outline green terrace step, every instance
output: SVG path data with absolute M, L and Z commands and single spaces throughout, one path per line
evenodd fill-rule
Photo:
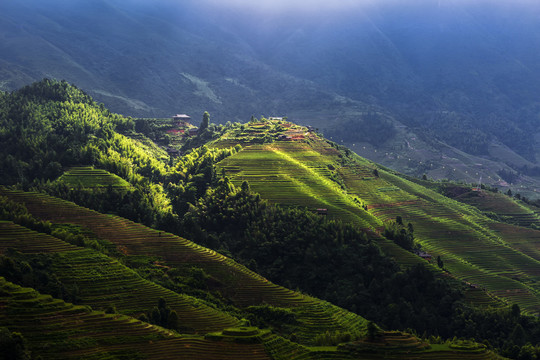
M 19 299 L 16 294 L 21 292 L 21 288 L 0 277 L 0 326 L 7 326 L 12 331 L 21 331 L 30 342 L 38 353 L 46 358 L 63 358 L 59 354 L 81 347 L 85 342 L 89 347 L 94 347 L 99 341 L 95 336 L 100 334 L 101 328 L 116 328 L 118 332 L 113 335 L 106 335 L 107 341 L 117 341 L 118 334 L 123 332 L 128 333 L 138 326 L 145 327 L 148 325 L 134 320 L 130 323 L 116 321 L 116 317 L 95 312 L 91 312 L 85 308 L 80 306 L 75 307 L 71 304 L 67 304 L 62 301 L 45 296 L 41 296 L 36 291 L 30 290 L 26 292 L 32 295 L 35 301 L 30 302 Z M 158 333 L 149 328 L 143 335 L 137 337 L 137 341 L 158 339 L 164 337 Z M 88 321 L 93 321 L 89 331 L 84 330 L 84 325 L 88 325 Z M 84 343 L 77 339 L 85 339 Z M 87 315 L 93 315 L 90 319 Z
M 311 324 L 326 318 L 333 322 L 336 328 L 345 329 L 352 326 L 356 329 L 360 329 L 365 320 L 357 315 L 324 305 L 321 301 L 274 284 L 259 275 L 229 259 L 211 250 L 204 248 L 185 239 L 149 228 L 115 216 L 101 214 L 42 194 L 15 192 L 2 190 L 0 193 L 14 200 L 24 203 L 32 214 L 37 213 L 42 218 L 55 222 L 76 224 L 88 229 L 101 238 L 107 240 L 129 255 L 137 255 L 158 256 L 163 265 L 181 268 L 196 265 L 222 284 L 218 289 L 226 298 L 233 300 L 236 305 L 245 306 L 266 304 L 300 310 L 306 330 L 298 329 L 299 334 L 303 331 L 308 335 L 302 338 L 309 342 L 313 336 L 327 330 Z M 104 306 L 110 298 L 100 298 L 91 287 L 100 285 L 89 282 L 88 298 Z M 318 315 L 321 307 L 325 309 L 325 315 Z M 167 304 L 174 308 L 167 297 Z M 68 280 L 69 268 L 65 275 Z M 310 314 L 318 314 L 316 319 Z M 70 256 L 75 262 L 77 257 Z M 118 266 L 113 264 L 108 266 Z
M 301 328 L 296 332 L 297 337 L 304 343 L 308 344 L 312 344 L 316 336 L 320 333 L 320 329 L 324 327 L 325 331 L 357 334 L 361 334 L 365 333 L 366 321 L 362 318 L 353 313 L 326 302 L 322 302 L 316 305 L 301 307 L 297 307 L 293 309 L 298 321 L 302 324 Z
M 540 258 L 540 231 L 507 224 L 493 223 L 489 225 L 492 230 L 501 235 L 509 245 L 527 255 L 536 259 Z
M 34 253 L 51 252 L 68 251 L 76 249 L 78 248 L 76 246 L 60 241 L 57 239 L 47 235 L 35 232 L 21 226 L 16 225 L 11 222 L 0 221 L 0 251 L 4 251 L 8 248 L 15 248 L 19 251 L 26 253 Z M 27 240 L 31 237 L 31 241 Z
M 91 311 L 84 307 L 65 303 L 59 300 L 44 296 L 31 289 L 22 288 L 9 282 L 0 277 L 0 326 L 7 326 L 12 331 L 21 332 L 28 341 L 32 353 L 41 355 L 45 359 L 103 359 L 112 358 L 116 355 L 138 358 L 142 356 L 149 359 L 205 359 L 228 360 L 232 359 L 259 360 L 271 360 L 262 344 L 244 344 L 209 341 L 199 337 L 182 337 L 164 329 L 121 315 L 108 315 L 101 312 Z M 26 302 L 14 296 L 22 293 L 29 294 L 34 302 Z M 50 306 L 54 303 L 54 309 Z
M 444 197 L 432 191 L 381 170 L 379 178 L 367 183 L 377 183 L 376 189 L 396 187 L 407 191 L 390 191 L 382 192 L 374 191 L 374 186 L 363 186 L 366 181 L 356 180 L 351 172 L 345 180 L 348 191 L 363 199 L 369 199 L 368 206 L 370 213 L 385 221 L 393 221 L 398 216 L 402 216 L 404 223 L 413 223 L 415 239 L 422 244 L 423 249 L 434 257 L 441 256 L 447 269 L 457 278 L 475 284 L 504 299 L 509 303 L 517 303 L 528 311 L 535 313 L 540 310 L 540 286 L 535 284 L 540 278 L 540 252 L 536 252 L 536 248 L 529 246 L 529 252 L 521 253 L 507 233 L 493 231 L 494 222 L 486 217 L 476 208 Z M 381 242 L 381 246 L 386 253 L 392 253 L 392 245 Z M 410 265 L 398 256 L 392 256 L 400 263 Z M 409 195 L 403 197 L 404 192 Z
M 359 227 L 370 228 L 377 225 L 376 221 L 352 200 L 340 187 L 337 183 L 331 180 L 331 172 L 328 166 L 337 167 L 338 155 L 335 149 L 328 154 L 324 154 L 304 143 L 292 142 L 281 142 L 268 145 L 251 145 L 246 147 L 240 152 L 223 160 L 217 167 L 224 169 L 235 185 L 240 185 L 244 180 L 248 181 L 252 189 L 270 202 L 285 204 L 304 206 L 311 209 L 326 208 L 330 217 L 335 217 L 349 222 L 356 223 Z
M 535 225 L 539 226 L 540 224 L 540 219 L 539 219 L 537 214 L 536 214 L 532 212 L 530 213 L 520 214 L 502 213 L 498 214 L 506 219 L 504 220 L 507 222 L 522 226 L 528 227 L 534 224 Z
M 56 250 L 47 249 L 47 252 L 54 252 L 56 256 L 52 257 L 52 270 L 61 282 L 67 285 L 76 285 L 79 291 L 77 296 L 82 304 L 89 305 L 97 309 L 104 309 L 113 303 L 121 313 L 137 315 L 151 310 L 158 302 L 160 298 L 165 299 L 170 307 L 177 312 L 182 321 L 182 326 L 193 329 L 193 331 L 205 333 L 209 331 L 214 331 L 237 324 L 238 320 L 205 305 L 195 299 L 185 295 L 181 295 L 143 279 L 132 270 L 106 256 L 89 249 L 69 247 L 68 252 L 57 245 Z M 26 253 L 28 248 L 35 249 L 35 244 L 44 241 L 49 244 L 62 244 L 62 240 L 46 235 L 37 233 L 30 230 L 20 231 L 22 235 L 19 240 L 2 247 L 2 238 L 0 234 L 0 253 L 8 247 Z M 18 225 L 11 223 L 0 223 L 0 228 L 23 228 Z
M 287 340 L 281 337 L 269 333 L 263 337 L 263 344 L 267 352 L 274 359 L 285 359 L 296 360 L 307 359 L 311 358 L 309 349 L 296 343 Z
M 95 169 L 92 167 L 74 167 L 65 172 L 57 181 L 65 184 L 69 186 L 74 187 L 81 185 L 87 188 L 102 188 L 110 186 L 117 188 L 129 188 L 131 185 L 126 181 L 118 176 L 108 172 L 108 171 L 101 169 Z

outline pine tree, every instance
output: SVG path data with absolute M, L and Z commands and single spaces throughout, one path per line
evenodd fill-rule
M 167 326 L 167 328 L 175 330 L 178 330 L 179 324 L 179 320 L 177 312 L 173 310 L 169 314 Z
M 208 128 L 210 121 L 210 115 L 206 110 L 203 115 L 203 118 L 201 123 L 200 130 L 202 131 Z
M 440 269 L 441 267 L 441 269 L 444 268 L 444 264 L 443 261 L 440 256 L 437 256 L 437 263 Z

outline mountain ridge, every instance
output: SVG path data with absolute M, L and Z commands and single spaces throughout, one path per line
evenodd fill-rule
M 44 77 L 63 79 L 75 83 L 116 112 L 139 117 L 167 117 L 177 113 L 199 114 L 207 110 L 221 123 L 247 120 L 252 116 L 286 116 L 298 123 L 314 125 L 329 136 L 348 144 L 369 143 L 378 149 L 380 155 L 368 152 L 359 153 L 412 175 L 472 182 L 467 173 L 477 173 L 475 167 L 461 160 L 456 164 L 463 170 L 445 175 L 444 169 L 453 165 L 440 161 L 432 161 L 433 169 L 422 169 L 423 156 L 410 153 L 412 166 L 379 156 L 392 150 L 385 141 L 372 142 L 373 137 L 357 130 L 340 135 L 340 128 L 350 128 L 349 123 L 378 122 L 368 114 L 378 113 L 391 120 L 386 137 L 390 143 L 406 143 L 411 138 L 399 130 L 404 126 L 418 138 L 438 140 L 421 145 L 442 154 L 446 145 L 495 163 L 484 173 L 484 182 L 494 185 L 503 178 L 497 173 L 502 170 L 515 174 L 515 181 L 501 187 L 534 199 L 538 197 L 538 109 L 534 95 L 538 92 L 536 40 L 540 31 L 533 19 L 538 10 L 533 4 L 521 3 L 511 7 L 499 3 L 488 7 L 490 1 L 466 5 L 461 2 L 420 3 L 410 6 L 388 3 L 354 8 L 348 12 L 329 13 L 321 18 L 311 13 L 268 13 L 263 15 L 237 7 L 229 8 L 206 2 L 186 2 L 180 7 L 168 2 L 153 3 L 105 1 L 98 2 L 77 1 L 70 4 L 50 2 L 45 5 L 27 1 L 2 3 L 0 84 L 3 90 L 11 91 Z
M 293 289 L 297 287 L 364 315 L 391 329 L 411 327 L 427 335 L 433 351 L 464 350 L 453 355 L 488 357 L 495 356 L 482 345 L 444 339 L 458 336 L 487 340 L 505 356 L 518 357 L 520 351 L 536 351 L 533 345 L 540 323 L 532 314 L 538 312 L 540 301 L 536 271 L 539 259 L 534 240 L 538 233 L 533 221 L 525 227 L 513 227 L 465 202 L 461 203 L 441 195 L 439 187 L 452 184 L 411 179 L 356 155 L 349 149 L 326 139 L 312 129 L 280 119 L 253 118 L 248 124 L 204 124 L 195 135 L 178 135 L 183 144 L 168 144 L 183 156 L 169 155 L 135 130 L 135 120 L 114 114 L 80 90 L 64 82 L 45 80 L 0 97 L 1 141 L 7 145 L 1 149 L 1 183 L 45 192 L 49 195 L 2 189 L 2 194 L 27 204 L 27 209 L 3 199 L 1 216 L 53 235 L 76 244 L 102 252 L 94 258 L 121 257 L 142 277 L 168 289 L 201 296 L 213 308 L 244 316 L 262 327 L 269 327 L 294 343 L 312 346 L 333 345 L 354 340 L 351 348 L 337 347 L 324 356 L 342 355 L 353 359 L 355 352 L 373 351 L 375 339 L 391 343 L 394 336 L 350 311 L 338 310 L 343 321 L 328 316 L 338 309 L 329 303 L 287 311 L 294 300 L 312 298 L 276 285 L 272 288 L 283 295 L 275 307 L 265 306 L 263 290 L 273 286 L 264 277 Z M 21 258 L 7 249 L 2 254 L 2 273 L 21 282 L 37 280 L 18 276 L 29 265 L 47 269 L 47 265 Z M 252 288 L 234 285 L 234 271 L 220 271 L 217 261 L 234 262 L 214 250 L 222 252 L 244 264 L 233 268 L 260 284 Z M 86 172 L 87 181 L 74 186 L 60 176 L 83 166 L 104 170 Z M 122 177 L 130 186 L 82 186 L 101 182 L 103 171 Z M 163 325 L 161 310 L 168 315 L 167 306 L 161 302 L 141 318 Z M 402 334 L 420 353 L 428 358 L 432 353 L 416 340 Z M 475 190 L 465 185 L 459 193 L 481 194 L 497 191 L 489 188 Z M 199 269 L 175 268 L 189 259 Z M 215 339 L 244 332 L 224 329 Z M 491 326 L 500 326 L 503 336 L 490 334 Z M 71 200 L 100 212 L 88 210 L 59 198 Z M 520 235 L 532 239 L 528 247 L 519 241 Z M 525 215 L 538 222 L 538 213 L 531 210 Z M 395 357 L 402 357 L 407 348 L 397 347 Z M 77 295 L 76 288 L 65 287 L 68 296 Z M 179 232 L 199 244 L 171 235 Z M 463 327 L 464 323 L 480 324 L 485 326 Z M 508 202 L 520 204 L 519 200 L 506 197 Z M 52 281 L 43 288 L 54 287 L 57 282 Z M 260 341 L 258 331 L 251 341 Z M 485 310 L 485 303 L 497 307 Z M 236 298 L 239 308 L 232 307 Z

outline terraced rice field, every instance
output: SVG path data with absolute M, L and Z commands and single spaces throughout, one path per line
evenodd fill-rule
M 159 299 L 163 298 L 172 309 L 176 311 L 181 319 L 184 331 L 204 333 L 217 330 L 239 324 L 238 320 L 203 304 L 199 301 L 188 296 L 175 293 L 142 278 L 133 271 L 114 260 L 93 250 L 81 248 L 67 244 L 57 238 L 32 231 L 18 225 L 7 222 L 0 222 L 0 253 L 4 252 L 8 247 L 24 253 L 50 253 L 56 255 L 52 258 L 52 270 L 61 282 L 67 285 L 76 285 L 79 290 L 78 297 L 82 305 L 89 305 L 96 309 L 104 309 L 113 304 L 119 312 L 137 317 L 139 315 L 150 310 L 157 305 Z
M 101 312 L 92 311 L 82 306 L 76 306 L 51 297 L 42 295 L 31 289 L 17 286 L 0 277 L 0 326 L 6 326 L 12 331 L 21 332 L 29 342 L 32 353 L 41 355 L 45 359 L 113 359 L 142 358 L 170 360 L 174 359 L 227 360 L 233 359 L 258 360 L 271 360 L 262 344 L 244 344 L 208 341 L 201 337 L 191 336 L 180 336 L 169 331 L 134 319 L 123 315 L 108 315 Z
M 285 339 L 272 334 L 268 334 L 263 337 L 264 341 L 263 343 L 266 350 L 269 355 L 274 359 L 288 359 L 293 360 L 309 358 L 310 350 L 306 347 L 300 346 L 296 343 L 291 342 Z
M 126 358 L 141 356 L 151 359 L 163 359 L 224 360 L 237 359 L 256 360 L 279 359 L 354 359 L 351 355 L 328 350 L 324 352 L 301 346 L 269 333 L 263 337 L 261 343 L 253 344 L 242 344 L 237 342 L 213 341 L 194 336 L 179 336 L 167 330 L 141 322 L 124 315 L 108 315 L 101 312 L 92 311 L 85 307 L 72 305 L 46 295 L 42 295 L 31 289 L 17 286 L 0 277 L 0 326 L 7 326 L 13 331 L 19 331 L 27 338 L 32 346 L 31 350 L 47 359 L 107 359 L 117 355 Z
M 128 188 L 131 186 L 128 182 L 116 175 L 102 169 L 96 169 L 92 167 L 73 167 L 62 175 L 57 181 L 61 182 L 73 188 L 80 186 L 87 188 L 104 188 L 111 186 L 114 188 Z
M 273 284 L 219 254 L 172 235 L 159 232 L 117 217 L 99 214 L 71 203 L 44 195 L 2 190 L 1 193 L 26 205 L 32 214 L 54 222 L 73 223 L 87 228 L 99 236 L 112 242 L 129 254 L 160 255 L 165 264 L 196 264 L 222 282 L 232 281 L 233 285 L 222 288 L 222 292 L 242 305 L 253 305 L 267 303 L 285 307 L 292 307 L 299 323 L 296 333 L 300 342 L 310 344 L 317 335 L 327 331 L 364 334 L 366 324 L 363 318 L 327 303 L 296 293 Z M 41 319 L 40 310 L 48 307 L 38 302 L 36 306 L 39 310 L 24 313 L 25 318 L 9 316 L 9 323 L 4 322 L 1 312 L 8 307 L 2 305 L 2 295 L 0 295 L 0 326 L 8 323 L 14 331 L 20 331 L 29 337 L 32 344 L 49 344 L 50 357 L 45 353 L 44 358 L 65 358 L 90 359 L 135 353 L 154 359 L 173 359 L 178 358 L 201 359 L 328 359 L 341 360 L 358 358 L 358 354 L 331 348 L 305 347 L 273 335 L 265 336 L 261 344 L 240 344 L 232 342 L 212 341 L 196 337 L 180 337 L 160 328 L 150 326 L 123 315 L 112 316 L 67 304 L 27 289 L 21 293 L 32 292 L 32 296 L 22 295 L 22 301 L 28 298 L 39 298 L 85 314 L 91 314 L 89 322 L 76 316 L 71 323 L 64 320 L 61 314 L 46 312 L 45 318 L 65 323 L 72 345 L 58 349 L 65 344 L 64 336 L 55 334 L 59 325 L 52 325 L 44 329 L 34 325 L 46 323 Z M 60 260 L 55 261 L 55 269 L 63 280 L 77 279 L 82 290 L 82 299 L 103 300 L 91 284 L 101 283 L 130 292 L 136 290 L 123 287 L 122 277 L 135 284 L 138 290 L 145 288 L 140 279 L 129 278 L 129 269 L 116 270 L 120 264 L 99 254 L 85 254 L 92 251 L 65 244 L 60 246 L 61 241 L 46 235 L 36 233 L 9 222 L 0 222 L 0 233 L 5 235 L 0 240 L 0 248 L 15 244 L 22 253 L 47 252 L 57 254 Z M 391 351 L 361 354 L 362 358 L 383 359 L 390 358 L 429 359 L 434 357 L 452 359 L 458 358 L 487 359 L 497 358 L 490 352 L 472 354 L 464 352 L 432 349 L 409 354 Z M 116 323 L 102 325 L 102 321 L 122 321 L 117 333 Z M 116 274 L 101 281 L 91 281 L 97 276 Z M 166 298 L 168 304 L 173 307 L 174 300 Z M 76 327 L 82 324 L 86 324 L 81 330 Z M 9 283 L 13 289 L 21 289 Z M 93 334 L 86 336 L 85 331 Z M 85 286 L 85 275 L 88 282 Z
M 237 186 L 246 179 L 253 190 L 269 201 L 276 203 L 305 206 L 312 209 L 327 208 L 329 214 L 358 225 L 363 228 L 383 231 L 383 222 L 393 220 L 398 216 L 402 217 L 405 223 L 412 222 L 416 238 L 433 258 L 441 256 L 447 269 L 457 278 L 504 299 L 510 304 L 516 303 L 529 312 L 540 313 L 540 288 L 537 284 L 540 279 L 540 258 L 525 255 L 504 239 L 506 235 L 496 232 L 490 227 L 493 222 L 475 207 L 452 200 L 382 169 L 375 175 L 375 164 L 357 157 L 357 164 L 340 165 L 338 151 L 324 141 L 277 141 L 271 144 L 246 146 L 242 151 L 222 161 L 219 165 Z M 425 261 L 398 247 L 391 242 L 373 233 L 372 238 L 377 241 L 383 250 L 403 265 L 409 266 Z M 345 190 L 330 178 L 336 171 L 344 182 Z M 478 298 L 480 304 L 490 300 L 490 296 L 475 296 L 469 297 L 473 301 Z M 528 222 L 535 214 L 526 209 L 524 221 Z M 369 213 L 365 212 L 360 205 L 366 205 Z M 517 219 L 521 216 L 516 212 L 513 216 Z
M 328 216 L 342 219 L 366 229 L 382 229 L 383 222 L 363 209 L 362 205 L 372 203 L 375 198 L 379 202 L 382 196 L 389 202 L 394 200 L 397 194 L 405 201 L 409 201 L 415 197 L 387 183 L 381 183 L 373 173 L 374 165 L 366 161 L 356 166 L 343 167 L 339 163 L 339 152 L 327 143 L 322 141 L 314 141 L 309 143 L 299 142 L 276 142 L 270 145 L 253 145 L 245 147 L 242 151 L 222 161 L 218 166 L 224 169 L 235 185 L 240 185 L 242 181 L 247 180 L 252 190 L 260 194 L 264 198 L 275 203 L 304 206 L 310 209 L 324 208 L 328 209 Z M 371 238 L 378 242 L 382 249 L 400 263 L 408 266 L 426 262 L 420 258 L 404 250 L 393 243 L 373 233 Z M 330 167 L 334 169 L 345 181 L 347 186 L 346 192 L 335 182 L 330 180 L 331 172 Z M 380 191 L 378 197 L 372 194 L 385 187 L 392 191 Z M 363 191 L 356 191 L 359 187 Z
M 540 231 L 513 225 L 498 223 L 490 224 L 490 228 L 497 233 L 513 248 L 517 249 L 521 252 L 535 259 L 540 259 Z
M 450 199 L 391 174 L 381 170 L 379 179 L 369 179 L 370 186 L 361 186 L 367 181 L 349 172 L 345 178 L 348 190 L 366 201 L 371 213 L 382 220 L 391 220 L 400 215 L 405 223 L 411 222 L 414 226 L 416 239 L 421 243 L 424 249 L 434 257 L 441 256 L 447 269 L 457 278 L 476 285 L 506 300 L 509 304 L 516 303 L 531 312 L 536 313 L 540 311 L 540 295 L 535 284 L 540 278 L 540 266 L 539 257 L 534 258 L 523 254 L 506 239 L 506 235 L 492 231 L 491 225 L 495 223 L 486 217 L 477 209 Z M 376 188 L 389 189 L 393 187 L 397 189 L 393 191 L 372 191 Z
M 297 314 L 300 325 L 297 332 L 298 338 L 307 342 L 312 341 L 316 334 L 327 330 L 317 325 L 325 321 L 330 322 L 336 330 L 344 331 L 363 332 L 365 320 L 357 315 L 310 297 L 274 284 L 257 274 L 229 259 L 213 251 L 197 245 L 187 240 L 174 235 L 157 231 L 119 217 L 101 214 L 78 206 L 72 203 L 40 194 L 0 190 L 1 194 L 15 201 L 23 202 L 34 216 L 57 223 L 71 223 L 87 228 L 99 237 L 116 245 L 118 249 L 129 255 L 143 255 L 159 257 L 164 265 L 181 268 L 195 265 L 201 268 L 220 283 L 215 289 L 239 306 L 268 304 L 276 306 L 292 308 Z
M 506 195 L 499 193 L 494 193 L 486 191 L 481 191 L 479 192 L 472 192 L 466 193 L 456 198 L 459 201 L 474 206 L 482 211 L 495 213 L 506 221 L 519 226 L 529 226 L 533 225 L 540 226 L 540 216 L 532 210 L 525 204 L 521 203 Z
M 360 158 L 356 164 L 339 165 L 337 150 L 324 142 L 278 142 L 266 145 L 249 145 L 240 152 L 226 159 L 219 164 L 236 185 L 247 179 L 253 191 L 260 193 L 262 197 L 276 203 L 305 206 L 312 209 L 327 208 L 329 213 L 364 228 L 382 230 L 383 221 L 394 220 L 398 215 L 414 225 L 416 238 L 433 257 L 442 256 L 446 267 L 456 277 L 504 298 L 510 303 L 516 302 L 523 308 L 533 312 L 540 312 L 540 296 L 537 289 L 516 279 L 524 278 L 532 284 L 539 276 L 540 262 L 520 254 L 486 226 L 492 222 L 473 207 L 455 201 L 380 169 L 378 177 L 374 173 L 374 165 Z M 372 238 L 377 241 L 383 250 L 403 265 L 409 266 L 426 261 L 398 247 L 393 243 L 373 233 Z M 333 170 L 337 171 L 345 184 L 346 191 L 330 179 Z M 472 296 L 470 300 L 481 299 L 480 303 L 490 302 L 490 296 Z M 365 212 L 360 205 L 367 205 L 369 213 Z
M 297 334 L 302 343 L 312 343 L 312 340 L 320 333 L 320 329 L 323 328 L 331 333 L 338 332 L 347 332 L 359 334 L 365 333 L 366 322 L 360 317 L 350 312 L 326 302 L 321 301 L 317 304 L 313 304 L 309 306 L 297 307 L 293 310 L 297 317 L 297 319 L 302 325 L 302 332 Z
M 41 295 L 32 289 L 20 287 L 11 283 L 0 277 L 0 325 L 8 327 L 12 331 L 21 331 L 34 347 L 34 351 L 47 358 L 69 357 L 72 351 L 84 349 L 95 355 L 108 352 L 101 345 L 127 343 L 131 346 L 167 338 L 172 336 L 166 331 L 124 316 L 114 316 L 89 310 L 81 306 L 76 306 L 48 296 Z
M 396 359 L 400 358 L 415 359 L 503 359 L 482 346 L 477 347 L 473 346 L 469 349 L 465 349 L 457 350 L 448 344 L 430 345 L 407 333 L 395 332 L 391 331 L 389 332 L 384 332 L 381 337 L 373 341 L 363 340 L 340 346 L 339 348 L 345 350 L 349 350 L 353 353 L 360 354 L 362 350 L 366 352 L 359 358 L 366 359 Z
M 155 359 L 172 360 L 179 359 L 202 360 L 229 360 L 233 359 L 246 360 L 270 360 L 272 359 L 267 353 L 262 344 L 240 344 L 233 342 L 219 342 L 196 338 L 178 338 L 160 341 L 156 346 L 151 346 L 141 349 L 140 353 L 147 356 L 150 359 Z M 115 353 L 122 355 L 131 350 L 129 346 L 116 346 Z
M 62 241 L 54 237 L 42 233 L 38 233 L 21 226 L 15 224 L 9 221 L 0 221 L 0 254 L 9 248 L 12 248 L 23 253 L 31 254 L 36 253 L 53 253 L 79 250 L 80 248 Z
M 378 221 L 365 212 L 337 183 L 331 180 L 331 168 L 337 167 L 336 163 L 339 153 L 329 145 L 325 146 L 317 143 L 318 147 L 314 148 L 307 143 L 291 141 L 289 142 L 277 142 L 267 145 L 253 145 L 247 146 L 240 152 L 222 161 L 217 167 L 225 170 L 226 174 L 234 184 L 239 186 L 244 180 L 248 181 L 252 190 L 260 194 L 264 198 L 274 203 L 304 206 L 311 210 L 322 209 L 327 209 L 329 216 L 341 219 L 348 222 L 354 223 L 363 228 L 372 228 L 381 225 Z

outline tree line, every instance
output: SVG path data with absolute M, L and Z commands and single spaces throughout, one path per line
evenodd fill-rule
M 402 269 L 381 251 L 371 234 L 344 223 L 319 216 L 304 208 L 273 205 L 268 203 L 252 192 L 247 181 L 238 187 L 216 169 L 216 163 L 242 149 L 240 145 L 226 149 L 211 148 L 200 144 L 202 137 L 184 149 L 184 155 L 176 159 L 162 159 L 144 150 L 128 137 L 119 133 L 132 131 L 134 124 L 131 119 L 112 114 L 79 90 L 63 82 L 45 80 L 15 92 L 0 94 L 0 139 L 5 146 L 0 149 L 0 179 L 2 184 L 16 184 L 25 189 L 31 188 L 64 198 L 105 213 L 114 213 L 141 223 L 178 234 L 230 256 L 276 283 L 314 295 L 355 312 L 388 329 L 411 329 L 420 335 L 446 338 L 465 337 L 488 343 L 505 355 L 523 359 L 538 351 L 536 346 L 540 341 L 540 324 L 537 319 L 509 310 L 476 309 L 465 303 L 460 285 L 439 276 L 425 266 Z M 103 168 L 124 178 L 133 186 L 128 189 L 87 189 L 80 187 L 71 188 L 54 180 L 68 167 L 75 165 L 92 165 Z M 413 226 L 396 223 L 387 227 L 386 236 L 406 248 L 414 248 Z M 36 272 L 33 263 L 10 254 L 11 263 L 4 259 L 3 272 L 20 282 L 25 280 L 18 278 L 27 264 Z M 159 304 L 156 311 L 150 309 L 146 316 L 161 325 L 165 325 Z M 22 219 L 29 218 L 19 209 L 3 210 L 5 216 L 16 214 Z M 209 139 L 213 137 L 212 124 L 204 129 Z M 72 241 L 92 244 L 71 234 Z M 46 262 L 36 267 L 47 272 Z M 261 318 L 274 311 L 259 312 Z

